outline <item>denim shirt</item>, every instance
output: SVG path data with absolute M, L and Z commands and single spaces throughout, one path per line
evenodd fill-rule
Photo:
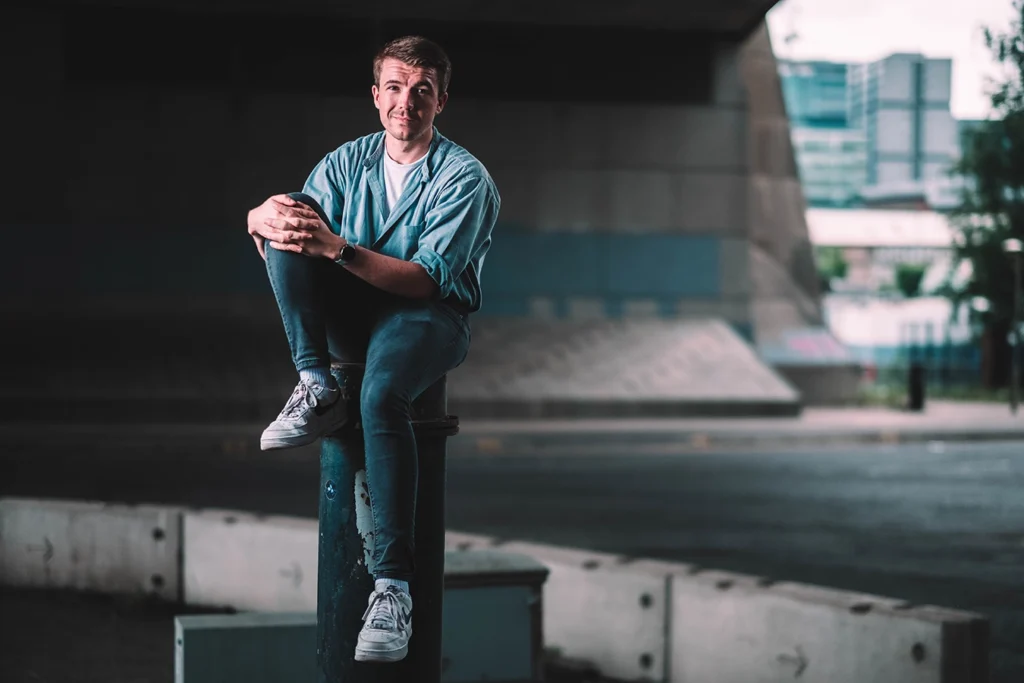
M 387 208 L 382 172 L 385 135 L 383 131 L 348 142 L 324 157 L 311 172 L 302 191 L 318 201 L 329 218 L 331 230 L 353 244 L 396 258 L 420 264 L 438 285 L 438 298 L 453 301 L 468 312 L 478 311 L 481 303 L 480 275 L 500 206 L 500 199 L 496 186 L 483 165 L 466 150 L 442 136 L 435 127 L 426 161 L 409 179 L 404 192 L 390 212 Z

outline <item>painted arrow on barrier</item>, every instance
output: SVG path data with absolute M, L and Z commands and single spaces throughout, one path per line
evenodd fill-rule
M 278 572 L 283 578 L 290 579 L 296 588 L 300 587 L 303 580 L 303 574 L 301 566 L 296 562 L 292 562 L 291 567 L 287 569 L 282 569 Z
M 796 656 L 788 654 L 778 654 L 777 659 L 780 663 L 794 665 L 796 666 L 794 678 L 799 678 L 806 668 L 809 661 L 799 646 L 795 647 Z
M 54 554 L 54 548 L 48 537 L 44 537 L 44 545 L 39 546 L 35 545 L 27 545 L 25 549 L 29 552 L 42 552 L 44 562 L 47 563 L 51 560 Z

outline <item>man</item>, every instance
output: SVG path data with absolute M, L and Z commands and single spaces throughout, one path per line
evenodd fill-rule
M 394 662 L 406 657 L 411 630 L 409 582 L 413 575 L 413 533 L 417 472 L 416 446 L 410 419 L 410 403 L 431 384 L 465 360 L 470 340 L 468 316 L 481 305 L 480 274 L 500 205 L 498 191 L 483 165 L 464 149 L 440 135 L 432 123 L 447 103 L 451 66 L 442 48 L 422 37 L 404 37 L 388 43 L 375 57 L 372 95 L 384 130 L 347 143 L 323 158 L 308 177 L 302 195 L 275 195 L 248 213 L 248 230 L 264 258 L 300 381 L 278 417 L 263 433 L 260 444 L 264 450 L 305 445 L 345 425 L 349 412 L 330 369 L 331 360 L 366 360 L 360 404 L 375 541 L 372 571 L 375 583 L 355 652 L 356 661 Z

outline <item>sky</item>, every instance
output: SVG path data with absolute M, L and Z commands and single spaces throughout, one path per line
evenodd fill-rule
M 1013 13 L 1012 0 L 782 0 L 769 13 L 767 18 L 775 52 L 780 58 L 854 62 L 872 61 L 896 52 L 919 52 L 928 57 L 953 59 L 951 112 L 956 119 L 985 118 L 989 112 L 986 78 L 997 76 L 1000 72 L 984 44 L 982 29 L 987 26 L 999 33 L 1008 28 Z M 794 33 L 797 37 L 787 43 L 784 38 Z

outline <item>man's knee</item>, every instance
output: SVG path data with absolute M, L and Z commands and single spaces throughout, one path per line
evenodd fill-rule
M 388 377 L 380 377 L 364 376 L 360 397 L 360 408 L 363 422 L 385 419 L 394 416 L 408 417 L 410 410 L 410 401 L 407 393 L 401 389 Z
M 307 194 L 300 192 L 293 192 L 286 195 L 290 198 L 307 206 L 315 211 L 324 223 L 326 225 L 330 226 L 330 222 L 325 212 L 318 202 Z

